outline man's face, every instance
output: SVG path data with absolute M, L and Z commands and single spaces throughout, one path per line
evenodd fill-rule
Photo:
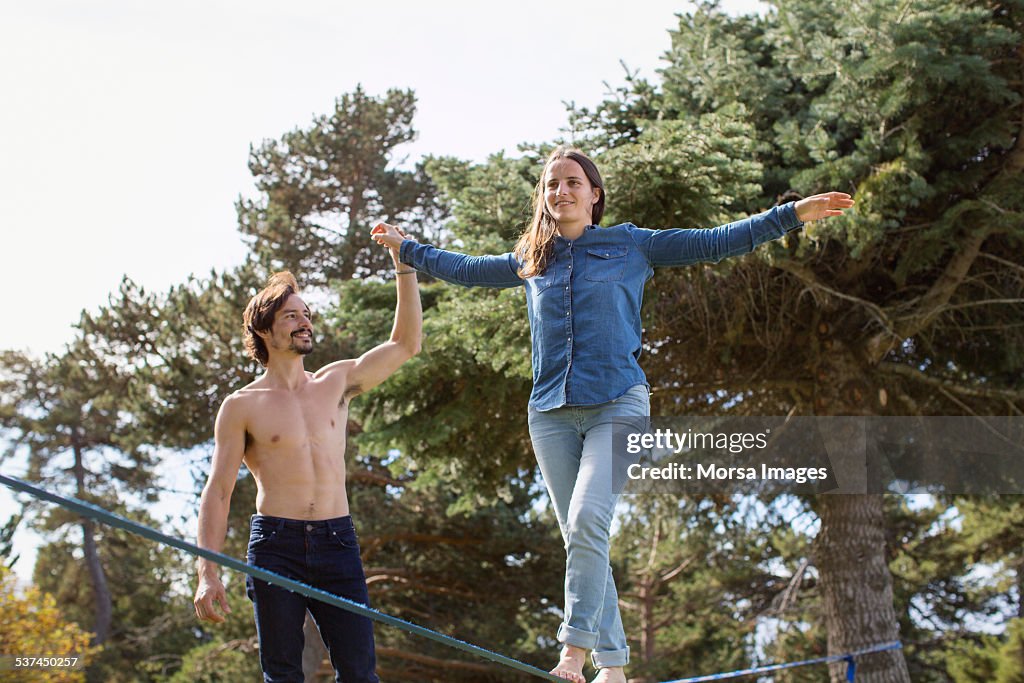
M 287 352 L 299 355 L 307 355 L 313 351 L 313 342 L 311 316 L 309 309 L 298 295 L 292 294 L 276 313 L 269 335 L 265 338 L 268 348 L 276 352 Z

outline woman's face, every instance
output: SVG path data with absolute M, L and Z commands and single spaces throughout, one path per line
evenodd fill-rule
M 593 206 L 600 198 L 600 189 L 593 187 L 579 163 L 569 158 L 560 158 L 549 164 L 545 172 L 545 205 L 550 215 L 563 227 L 578 225 L 584 226 L 592 223 Z

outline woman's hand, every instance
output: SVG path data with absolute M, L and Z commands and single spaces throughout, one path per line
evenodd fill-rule
M 406 239 L 410 239 L 406 233 L 396 226 L 381 222 L 371 228 L 371 238 L 379 244 L 388 248 L 396 252 L 400 249 L 402 242 Z
M 830 192 L 811 196 L 796 202 L 795 208 L 798 219 L 802 222 L 818 220 L 833 216 L 842 215 L 844 209 L 848 209 L 854 206 L 854 202 L 850 195 L 840 192 Z
M 396 226 L 381 222 L 371 228 L 371 238 L 379 244 L 388 248 L 390 252 L 396 268 L 399 267 L 400 260 L 399 260 L 401 244 L 407 239 L 412 239 L 406 233 Z

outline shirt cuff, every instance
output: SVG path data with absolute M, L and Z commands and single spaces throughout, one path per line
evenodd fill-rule
M 399 259 L 401 263 L 415 267 L 412 261 L 412 250 L 416 244 L 415 240 L 407 239 L 400 244 Z
M 804 226 L 804 224 L 797 216 L 795 208 L 795 202 L 788 202 L 781 206 L 779 213 L 783 228 L 786 233 L 795 230 Z

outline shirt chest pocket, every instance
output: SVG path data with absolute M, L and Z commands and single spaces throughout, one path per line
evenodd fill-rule
M 627 260 L 627 248 L 615 247 L 614 248 L 588 249 L 586 254 L 584 275 L 587 280 L 594 281 L 614 281 L 621 280 L 624 276 Z

